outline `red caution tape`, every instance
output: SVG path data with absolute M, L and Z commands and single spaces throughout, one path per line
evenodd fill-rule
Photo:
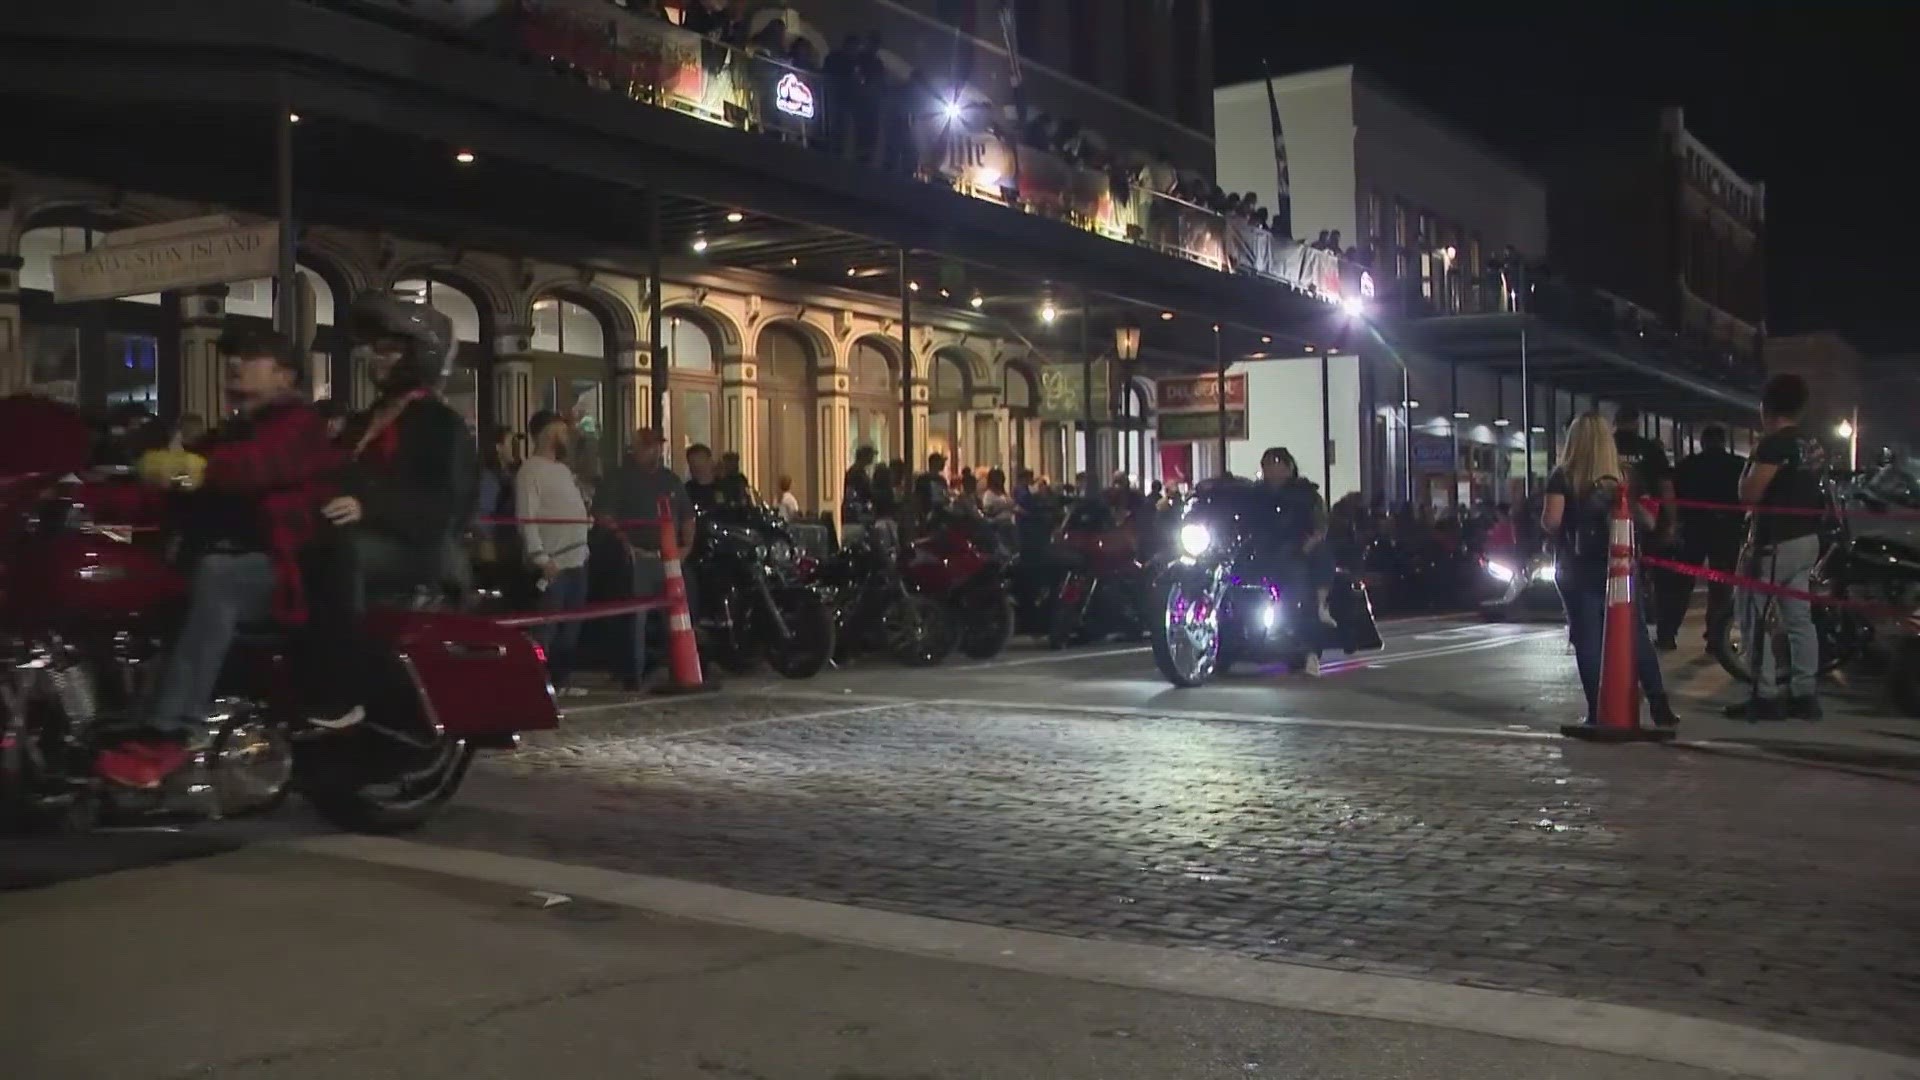
M 1747 576 L 1643 553 L 1639 559 L 1643 565 L 1670 571 L 1747 591 L 1789 599 L 1794 599 L 1827 606 L 1902 619 L 1913 619 L 1914 613 L 1906 609 L 1882 602 L 1836 597 L 1814 593 Z
M 479 517 L 474 520 L 476 524 L 494 526 L 541 525 L 587 525 L 602 524 L 617 528 L 657 528 L 662 522 L 658 519 L 623 519 L 603 522 L 595 519 L 486 517 Z

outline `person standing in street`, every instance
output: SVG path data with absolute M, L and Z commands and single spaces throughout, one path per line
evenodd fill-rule
M 1744 575 L 1804 592 L 1820 555 L 1819 532 L 1826 503 L 1822 482 L 1827 463 L 1826 449 L 1819 439 L 1799 427 L 1811 392 L 1802 376 L 1781 373 L 1768 381 L 1762 395 L 1762 426 L 1765 433 L 1739 480 L 1740 501 L 1751 508 Z M 1750 699 L 1727 706 L 1727 717 L 1755 721 L 1791 718 L 1820 721 L 1824 714 L 1816 693 L 1819 641 L 1809 601 L 1744 591 L 1740 594 L 1738 617 L 1751 662 L 1754 683 Z M 1775 611 L 1786 640 L 1789 658 L 1788 702 L 1781 704 L 1769 624 Z
M 1726 428 L 1708 425 L 1700 432 L 1701 450 L 1678 462 L 1673 480 L 1678 498 L 1682 503 L 1709 503 L 1731 508 L 1740 504 L 1739 486 L 1746 459 L 1730 452 Z M 1739 511 L 1732 509 L 1716 510 L 1682 505 L 1680 509 L 1681 561 L 1729 573 L 1735 571 L 1744 530 Z M 1693 576 L 1670 571 L 1659 571 L 1660 576 L 1674 579 L 1660 586 L 1656 645 L 1663 650 L 1673 650 L 1696 584 Z M 1705 640 L 1713 642 L 1717 632 L 1732 616 L 1732 588 L 1727 585 L 1709 582 Z
M 1671 551 L 1678 534 L 1678 509 L 1675 503 L 1675 488 L 1670 461 L 1663 444 L 1640 433 L 1641 414 L 1637 407 L 1622 404 L 1614 414 L 1614 441 L 1623 475 L 1619 478 L 1628 484 L 1630 498 L 1636 501 L 1645 498 L 1658 499 L 1659 507 L 1651 528 L 1636 528 L 1637 544 L 1642 551 Z M 1672 588 L 1663 575 L 1655 575 L 1652 581 L 1656 597 L 1662 595 L 1659 590 Z M 1649 600 L 1652 609 L 1643 613 L 1650 618 L 1663 608 L 1659 600 Z
M 542 589 L 539 606 L 542 612 L 562 612 L 583 607 L 587 598 L 588 521 L 586 504 L 570 467 L 565 463 L 569 427 L 563 416 L 544 410 L 531 418 L 527 429 L 532 452 L 518 470 L 513 488 L 514 517 L 520 521 L 519 530 L 525 557 L 538 575 Z M 551 684 L 563 695 L 578 692 L 568 686 L 583 624 L 575 620 L 539 626 L 535 636 L 546 650 Z
M 1570 427 L 1559 466 L 1547 480 L 1541 523 L 1555 553 L 1555 581 L 1566 611 L 1569 634 L 1587 704 L 1586 724 L 1596 724 L 1605 634 L 1612 519 L 1625 469 L 1605 419 L 1596 413 L 1578 417 Z M 1634 594 L 1635 667 L 1653 721 L 1662 727 L 1673 727 L 1679 722 L 1666 693 L 1658 656 L 1651 644 L 1637 589 Z M 1637 520 L 1645 515 L 1634 503 Z
M 594 518 L 604 527 L 619 530 L 624 542 L 632 575 L 628 595 L 636 599 L 658 596 L 665 588 L 665 569 L 660 548 L 661 529 L 658 524 L 635 525 L 631 522 L 656 520 L 661 498 L 669 499 L 677 541 L 682 557 L 691 551 L 695 533 L 695 514 L 684 483 L 664 463 L 664 438 L 653 428 L 636 431 L 629 457 L 606 479 L 594 508 Z M 639 690 L 646 673 L 645 624 L 648 616 L 643 614 L 633 617 L 631 651 L 622 657 L 622 683 L 629 690 Z M 692 580 L 688 579 L 690 605 Z

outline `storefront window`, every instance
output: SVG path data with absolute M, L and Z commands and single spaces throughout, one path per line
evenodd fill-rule
M 158 340 L 150 335 L 107 331 L 105 335 L 105 365 L 106 399 L 109 405 L 141 404 L 152 410 L 158 409 Z
M 79 403 L 80 353 L 80 331 L 74 327 L 29 325 L 25 327 L 23 338 L 31 392 L 71 404 Z
M 472 298 L 455 286 L 433 280 L 412 279 L 395 282 L 393 293 L 401 298 L 429 304 L 452 320 L 456 341 L 477 344 L 481 341 L 481 322 L 477 306 Z
M 261 278 L 230 284 L 226 305 L 227 314 L 273 320 L 276 314 L 277 290 L 273 278 Z M 301 267 L 297 270 L 301 278 L 307 282 L 313 293 L 316 326 L 333 326 L 335 319 L 335 299 L 331 288 L 322 277 L 306 267 Z
M 533 328 L 531 348 L 537 351 L 598 358 L 605 357 L 604 332 L 598 317 L 585 306 L 562 299 L 549 297 L 536 301 L 533 307 Z

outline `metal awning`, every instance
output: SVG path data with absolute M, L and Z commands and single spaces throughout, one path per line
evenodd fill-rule
M 463 241 L 509 253 L 634 273 L 651 253 L 642 193 L 662 193 L 661 246 L 670 279 L 745 269 L 898 302 L 902 248 L 924 317 L 996 324 L 1068 355 L 1077 355 L 1084 296 L 1090 347 L 1103 351 L 1121 318 L 1146 326 L 1143 368 L 1210 365 L 1214 324 L 1226 326 L 1229 358 L 1272 348 L 1286 355 L 1331 332 L 1328 306 L 1267 281 L 1233 275 L 846 161 L 601 92 L 543 70 L 297 0 L 207 0 L 180 11 L 133 0 L 70 0 L 13 11 L 0 31 L 0 104 L 16 122 L 7 158 L 28 168 L 271 213 L 273 129 L 285 101 L 303 116 L 297 147 L 297 207 L 306 221 Z M 452 163 L 453 148 L 472 149 L 479 161 L 468 169 Z M 1061 316 L 1050 326 L 1039 315 L 1048 298 Z
M 1643 412 L 1684 420 L 1747 419 L 1758 413 L 1757 373 L 1743 373 L 1730 367 L 1719 374 L 1708 369 L 1708 359 L 1634 331 L 1614 331 L 1567 325 L 1545 315 L 1489 314 L 1388 321 L 1378 327 L 1386 344 L 1405 355 L 1418 355 L 1437 362 L 1470 365 L 1518 380 L 1522 373 L 1522 334 L 1525 338 L 1526 375 L 1533 383 L 1640 407 Z

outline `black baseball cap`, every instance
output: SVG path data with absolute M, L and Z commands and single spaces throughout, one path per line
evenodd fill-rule
M 303 366 L 299 361 L 291 344 L 284 335 L 272 330 L 243 327 L 225 329 L 216 343 L 217 352 L 223 356 L 247 359 L 270 357 L 282 366 L 298 375 L 303 374 Z

